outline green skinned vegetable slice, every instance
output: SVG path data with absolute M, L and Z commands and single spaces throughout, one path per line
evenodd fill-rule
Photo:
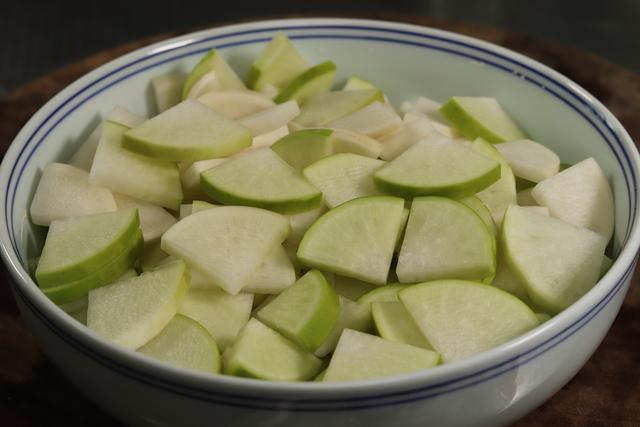
M 351 200 L 331 210 L 316 221 L 304 235 L 297 252 L 298 259 L 307 265 L 365 281 L 373 284 L 382 285 L 386 282 L 404 207 L 404 199 L 385 196 L 373 196 Z
M 124 133 L 122 146 L 137 153 L 154 158 L 175 161 L 194 161 L 228 156 L 238 152 L 251 145 L 252 137 L 250 131 L 232 120 L 228 119 L 197 101 L 193 100 L 187 100 L 173 107 L 132 129 Z
M 474 279 L 492 276 L 495 272 L 495 255 L 496 249 L 495 240 L 482 220 L 475 212 L 463 204 L 450 199 L 432 196 L 414 199 L 398 260 L 396 271 L 400 282 L 411 283 L 437 279 Z
M 93 162 L 90 174 L 90 183 L 100 185 L 122 194 L 175 210 L 179 209 L 183 197 L 178 167 L 172 162 L 150 158 L 130 151 L 121 146 L 123 134 L 129 129 L 125 126 L 108 121 L 104 125 L 103 130 Z
M 189 284 L 188 271 L 183 261 L 175 261 L 155 270 L 141 274 L 140 276 L 99 288 L 90 292 L 88 298 L 87 326 L 99 335 L 130 349 L 137 349 L 147 343 L 161 331 L 171 320 L 177 312 L 182 299 L 187 291 Z
M 302 169 L 315 162 L 332 154 L 333 150 L 332 141 L 333 131 L 326 129 L 303 129 L 289 134 L 279 140 L 271 146 L 271 149 L 290 165 L 297 169 Z
M 137 241 L 136 237 L 140 237 L 138 213 L 134 208 L 130 210 L 90 215 L 77 216 L 62 220 L 52 222 L 43 248 L 35 275 L 40 287 L 45 288 L 63 285 L 84 278 L 107 264 L 123 252 L 136 246 Z
M 310 99 L 316 96 L 329 91 L 335 79 L 336 71 L 336 65 L 331 61 L 327 61 L 316 65 L 308 69 L 294 79 L 285 86 L 274 100 L 278 104 L 289 100 L 294 99 L 301 105 Z
M 412 286 L 399 292 L 399 298 L 430 344 L 442 355 L 443 361 L 447 363 L 462 359 L 502 344 L 536 327 L 539 323 L 535 313 L 521 301 L 509 294 L 493 287 L 473 282 L 457 280 L 440 280 Z
M 550 314 L 558 313 L 576 301 L 595 285 L 598 279 L 607 240 L 599 234 L 584 228 L 580 228 L 560 220 L 540 214 L 515 205 L 508 208 L 502 228 L 501 242 L 507 264 L 522 282 L 534 304 Z
M 167 363 L 186 368 L 215 374 L 220 372 L 220 354 L 215 341 L 205 328 L 196 321 L 186 316 L 177 314 L 159 334 L 138 350 L 139 352 Z
M 300 115 L 293 122 L 303 127 L 312 128 L 321 127 L 326 124 L 338 119 L 363 108 L 375 101 L 384 102 L 384 96 L 381 91 L 374 89 L 369 89 L 365 90 L 343 91 L 335 91 L 326 93 L 318 96 L 308 101 L 301 109 Z
M 264 91 L 267 86 L 272 86 L 278 91 L 284 87 L 291 81 L 305 71 L 308 67 L 307 63 L 287 37 L 283 32 L 278 32 L 274 36 L 251 66 L 249 72 L 247 79 L 248 86 L 258 91 Z
M 345 329 L 339 341 L 328 368 L 323 381 L 341 381 L 356 380 L 389 376 L 412 372 L 430 368 L 438 364 L 440 357 L 435 352 L 405 344 L 385 340 L 378 337 L 349 329 Z
M 106 264 L 87 275 L 79 279 L 56 286 L 48 287 L 42 289 L 43 293 L 49 297 L 54 302 L 58 304 L 70 302 L 87 295 L 87 293 L 93 289 L 112 283 L 114 277 L 120 277 L 123 273 L 132 268 L 143 251 L 144 245 L 142 234 L 140 230 L 136 230 L 132 236 L 130 246 L 119 253 Z
M 313 378 L 320 370 L 322 366 L 322 361 L 310 353 L 305 352 L 295 344 L 262 323 L 256 319 L 251 319 L 247 324 L 232 347 L 223 355 L 224 361 L 224 373 L 230 375 L 277 381 L 303 381 Z
M 237 294 L 249 280 L 251 276 L 267 257 L 289 234 L 289 222 L 284 216 L 261 209 L 237 206 L 224 206 L 203 211 L 190 215 L 173 226 L 162 236 L 161 243 L 162 250 L 180 259 L 184 259 L 188 264 L 198 270 L 214 284 L 233 294 Z
M 373 174 L 384 165 L 384 161 L 354 154 L 346 153 L 341 153 L 324 158 L 306 167 L 301 173 L 316 187 L 322 191 L 325 203 L 329 208 L 333 208 L 347 201 L 361 197 L 380 194 L 374 187 Z
M 215 200 L 222 203 L 251 206 L 274 210 L 283 213 L 294 213 L 308 210 L 319 207 L 322 201 L 322 193 L 307 181 L 302 175 L 283 160 L 271 148 L 260 148 L 239 155 L 201 174 L 201 183 L 206 192 Z
M 378 189 L 383 192 L 403 197 L 411 197 L 429 195 L 440 195 L 454 197 L 462 197 L 473 194 L 484 189 L 495 182 L 500 178 L 500 163 L 477 153 L 460 144 L 454 143 L 432 144 L 420 142 L 412 146 L 399 156 L 377 171 L 374 175 L 374 181 Z
M 223 90 L 245 89 L 245 86 L 233 70 L 227 63 L 223 57 L 218 53 L 216 49 L 213 49 L 199 61 L 187 77 L 182 90 L 182 99 L 186 99 L 194 85 L 207 74 L 213 72 L 215 75 L 215 79 L 218 87 Z
M 458 97 L 457 96 L 449 99 L 440 109 L 441 114 L 448 120 L 466 137 L 470 139 L 482 138 L 491 143 L 498 143 L 513 140 L 525 139 L 527 137 L 518 126 L 507 114 L 502 108 L 496 99 L 487 97 Z
M 312 352 L 322 345 L 332 331 L 338 319 L 339 311 L 339 301 L 337 295 L 322 273 L 317 270 L 311 270 L 290 287 L 286 289 L 258 311 L 256 317 L 265 324 L 300 346 L 307 351 Z

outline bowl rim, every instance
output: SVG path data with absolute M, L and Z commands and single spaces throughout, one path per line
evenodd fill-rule
M 585 296 L 549 321 L 509 342 L 466 359 L 419 372 L 374 379 L 331 383 L 272 382 L 201 373 L 168 365 L 110 343 L 74 320 L 42 294 L 35 283 L 22 266 L 12 244 L 4 220 L 0 228 L 0 243 L 2 256 L 14 281 L 14 292 L 49 328 L 55 327 L 76 341 L 76 350 L 88 350 L 103 359 L 100 363 L 118 363 L 130 373 L 156 378 L 155 385 L 172 384 L 179 388 L 192 388 L 206 395 L 216 395 L 216 389 L 228 390 L 231 405 L 236 398 L 245 403 L 247 396 L 264 402 L 263 409 L 294 396 L 297 402 L 311 404 L 318 402 L 345 402 L 345 396 L 352 402 L 392 399 L 399 395 L 409 396 L 439 386 L 453 384 L 485 374 L 492 375 L 502 367 L 512 369 L 515 363 L 528 363 L 522 357 L 537 349 L 548 351 L 544 345 L 556 345 L 553 340 L 567 333 L 573 334 L 604 308 L 623 286 L 634 270 L 636 257 L 640 243 L 639 220 L 637 216 L 628 229 L 626 243 L 609 271 Z M 636 198 L 639 193 L 636 178 L 640 165 L 640 156 L 628 133 L 610 111 L 579 85 L 548 67 L 523 55 L 497 45 L 468 36 L 433 28 L 398 22 L 345 18 L 293 18 L 289 19 L 261 20 L 217 27 L 172 38 L 141 48 L 108 62 L 70 84 L 38 110 L 16 136 L 5 154 L 0 171 L 0 182 L 6 191 L 8 171 L 18 157 L 20 147 L 38 124 L 73 92 L 106 73 L 134 60 L 141 60 L 185 46 L 195 46 L 209 37 L 245 31 L 257 31 L 269 34 L 278 29 L 288 30 L 335 27 L 357 31 L 366 30 L 433 37 L 449 42 L 457 42 L 503 58 L 523 66 L 570 89 L 570 93 L 592 110 L 621 142 L 620 146 L 628 157 Z

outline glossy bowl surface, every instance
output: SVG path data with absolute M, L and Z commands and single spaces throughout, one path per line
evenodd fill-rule
M 638 228 L 638 152 L 626 131 L 606 108 L 577 84 L 535 61 L 489 43 L 443 31 L 400 23 L 347 19 L 319 18 L 264 21 L 216 28 L 168 40 L 133 52 L 98 68 L 69 86 L 41 108 L 19 133 L 4 158 L 0 172 L 1 199 L 0 241 L 4 260 L 12 276 L 14 294 L 24 318 L 43 349 L 69 379 L 106 411 L 130 425 L 317 426 L 459 426 L 508 424 L 542 403 L 574 376 L 601 342 L 620 308 L 634 270 L 640 239 Z M 284 30 L 311 64 L 330 59 L 338 65 L 338 82 L 352 75 L 362 75 L 383 89 L 395 105 L 423 94 L 442 102 L 452 95 L 495 96 L 531 137 L 551 147 L 569 164 L 594 156 L 610 179 L 615 195 L 616 225 L 612 248 L 617 259 L 608 273 L 587 295 L 555 318 L 513 341 L 469 359 L 414 374 L 350 383 L 273 383 L 221 376 L 209 376 L 168 366 L 110 344 L 70 318 L 41 293 L 27 272 L 41 249 L 43 230 L 30 226 L 26 213 L 42 167 L 50 161 L 65 161 L 116 103 L 141 114 L 153 115 L 153 100 L 149 85 L 150 78 L 172 71 L 188 71 L 207 50 L 217 47 L 242 76 L 268 39 L 278 30 Z

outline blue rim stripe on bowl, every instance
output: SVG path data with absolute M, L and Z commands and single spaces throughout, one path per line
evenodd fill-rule
M 310 412 L 328 410 L 338 410 L 349 411 L 402 404 L 432 398 L 478 385 L 504 374 L 530 362 L 568 339 L 590 322 L 621 290 L 626 280 L 634 272 L 636 261 L 626 271 L 613 288 L 597 303 L 578 319 L 566 328 L 532 348 L 495 365 L 467 375 L 428 386 L 404 391 L 363 397 L 334 399 L 282 399 L 259 396 L 245 396 L 207 390 L 174 382 L 133 369 L 88 347 L 59 327 L 38 310 L 35 306 L 18 287 L 14 286 L 23 303 L 40 319 L 47 328 L 75 349 L 99 364 L 115 371 L 129 379 L 172 393 L 206 402 L 251 409 L 272 410 L 286 410 L 294 412 Z
M 91 87 L 122 70 L 162 54 L 215 40 L 262 32 L 273 32 L 274 30 L 343 29 L 401 34 L 440 41 L 485 53 L 524 68 L 551 82 L 577 100 L 595 115 L 615 139 L 618 147 L 622 146 L 619 136 L 614 132 L 605 118 L 598 114 L 590 104 L 564 85 L 525 64 L 484 48 L 460 41 L 440 36 L 423 34 L 404 30 L 373 28 L 365 26 L 339 25 L 296 26 L 294 25 L 251 30 L 210 37 L 148 55 L 121 66 L 92 82 L 68 98 L 38 125 L 17 156 L 16 165 L 34 137 L 51 118 L 72 100 Z M 629 156 L 621 150 L 631 174 L 631 179 L 627 179 L 627 171 L 614 146 L 595 123 L 575 106 L 547 86 L 502 65 L 477 57 L 451 49 L 411 41 L 368 36 L 338 35 L 291 35 L 292 39 L 313 38 L 337 38 L 366 39 L 394 43 L 405 44 L 444 51 L 476 60 L 510 73 L 514 73 L 555 96 L 587 120 L 598 132 L 609 146 L 619 164 L 622 168 L 630 203 L 631 215 L 628 219 L 623 246 L 631 231 L 630 223 L 635 220 L 637 201 L 635 197 L 636 189 L 635 172 L 631 166 Z M 12 221 L 9 221 L 9 212 L 13 213 L 17 185 L 30 158 L 41 143 L 52 130 L 69 114 L 89 99 L 114 84 L 142 71 L 167 62 L 206 51 L 210 47 L 190 52 L 152 64 L 120 78 L 87 97 L 61 118 L 41 137 L 29 154 L 18 174 L 15 187 L 11 188 L 11 183 L 15 170 L 15 164 L 10 174 L 9 181 L 10 191 L 5 194 L 5 205 L 7 226 L 14 251 L 23 262 L 18 250 Z M 216 46 L 220 48 L 267 41 L 268 37 L 259 39 L 248 40 Z M 10 209 L 7 199 L 9 193 L 12 193 Z M 629 180 L 634 185 L 634 192 L 630 189 Z

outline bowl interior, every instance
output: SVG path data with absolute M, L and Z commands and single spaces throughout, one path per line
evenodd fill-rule
M 29 272 L 41 250 L 45 229 L 31 225 L 28 220 L 29 205 L 42 168 L 51 161 L 66 161 L 100 121 L 117 104 L 141 114 L 155 115 L 149 81 L 152 77 L 175 71 L 188 72 L 202 54 L 212 48 L 218 48 L 241 76 L 245 76 L 250 64 L 271 37 L 279 30 L 284 30 L 311 64 L 333 59 L 338 69 L 337 87 L 353 74 L 365 77 L 383 90 L 395 105 L 422 95 L 442 102 L 452 95 L 495 96 L 531 138 L 548 146 L 559 154 L 564 163 L 575 163 L 591 156 L 596 159 L 610 179 L 615 196 L 616 226 L 612 246 L 615 257 L 628 238 L 636 218 L 636 175 L 632 142 L 615 119 L 595 100 L 572 82 L 532 61 L 491 45 L 440 31 L 383 23 L 335 20 L 291 20 L 226 27 L 186 36 L 146 48 L 112 62 L 79 80 L 56 97 L 36 115 L 16 139 L 3 165 L 1 182 L 6 190 L 3 205 L 8 237 L 21 265 Z

